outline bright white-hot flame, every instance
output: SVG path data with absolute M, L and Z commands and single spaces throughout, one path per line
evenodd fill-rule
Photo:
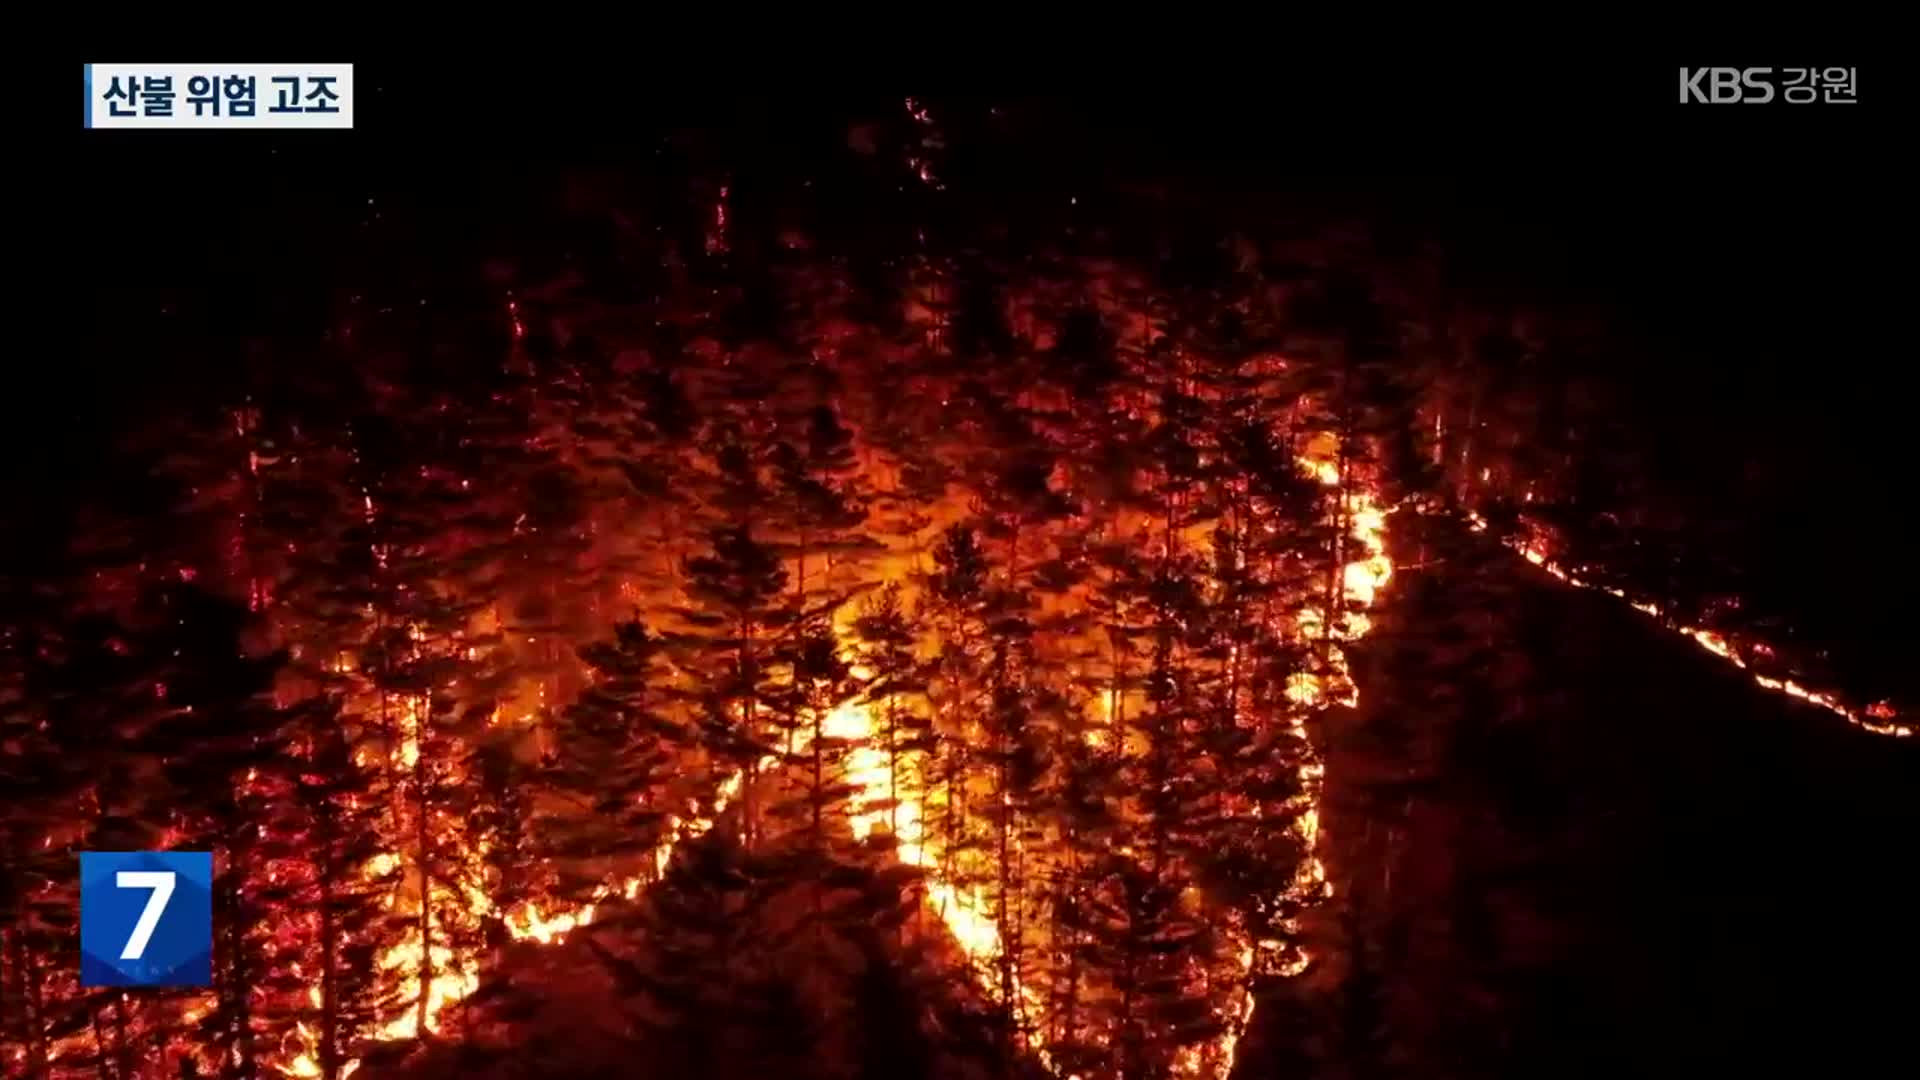
M 469 956 L 457 965 L 453 950 L 437 943 L 424 953 L 419 942 L 415 941 L 389 950 L 381 959 L 381 970 L 400 973 L 401 1000 L 417 1000 L 419 995 L 423 955 L 431 958 L 436 975 L 427 984 L 425 1031 L 437 1032 L 439 1015 L 448 1006 L 466 997 L 479 987 L 478 961 Z M 417 1037 L 421 1030 L 421 1010 L 410 1008 L 378 1031 L 379 1037 L 388 1040 L 407 1040 Z
M 1360 545 L 1360 555 L 1343 565 L 1340 575 L 1342 605 L 1333 622 L 1326 663 L 1331 670 L 1331 680 L 1307 672 L 1290 675 L 1285 691 L 1292 702 L 1308 705 L 1319 705 L 1330 698 L 1351 706 L 1357 699 L 1339 643 L 1362 639 L 1371 629 L 1371 621 L 1361 609 L 1371 606 L 1392 575 L 1392 564 L 1385 551 L 1386 510 L 1378 505 L 1371 492 L 1348 483 L 1343 489 L 1340 466 L 1326 459 L 1302 457 L 1299 462 L 1301 469 L 1325 486 L 1339 489 L 1349 537 Z M 1308 606 L 1297 615 L 1295 627 L 1303 641 L 1318 642 L 1327 639 L 1327 613 L 1318 606 Z
M 938 877 L 939 853 L 933 850 L 926 835 L 919 801 L 895 798 L 904 780 L 893 775 L 893 765 L 884 749 L 873 744 L 877 728 L 870 706 L 849 698 L 822 719 L 822 735 L 854 743 L 846 758 L 847 783 L 855 789 L 851 822 L 856 837 L 866 838 L 890 823 L 896 840 L 895 856 L 903 863 L 927 871 L 927 903 L 968 957 L 975 973 L 985 985 L 992 985 L 998 974 L 995 965 L 1002 949 L 1001 934 L 986 897 L 976 888 L 964 892 Z M 1036 991 L 1016 978 L 1015 989 L 1026 1008 L 1037 1009 L 1042 1004 Z M 1038 1031 L 1029 1031 L 1029 1046 L 1046 1060 L 1046 1052 Z M 862 681 L 871 678 L 871 672 L 856 664 L 850 672 Z
M 295 1026 L 297 1035 L 306 1049 L 280 1070 L 286 1075 L 296 1077 L 316 1077 L 322 1075 L 322 1071 L 314 1051 L 317 1036 L 305 1022 L 296 1022 Z
M 417 697 L 410 696 L 403 699 L 403 705 L 400 711 L 398 765 L 400 769 L 410 771 L 418 764 L 420 749 L 419 740 L 424 701 Z
M 319 1062 L 318 1035 L 304 1022 L 296 1022 L 295 1029 L 301 1045 L 306 1049 L 278 1069 L 284 1075 L 294 1077 L 318 1077 L 324 1074 Z M 338 1072 L 339 1080 L 346 1080 L 356 1072 L 360 1064 L 358 1060 L 350 1060 L 343 1063 Z M 313 993 L 317 999 L 318 993 L 317 988 Z
M 507 921 L 508 930 L 516 940 L 530 940 L 545 944 L 549 944 L 581 925 L 591 922 L 596 912 L 597 904 L 587 904 L 573 911 L 561 912 L 550 917 L 543 914 L 538 904 L 529 902 L 517 916 L 510 916 Z

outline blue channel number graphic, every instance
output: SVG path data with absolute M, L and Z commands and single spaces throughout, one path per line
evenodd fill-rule
M 210 852 L 146 851 L 138 852 L 83 852 L 80 856 L 81 983 L 86 986 L 206 986 L 211 984 L 211 897 L 212 857 Z

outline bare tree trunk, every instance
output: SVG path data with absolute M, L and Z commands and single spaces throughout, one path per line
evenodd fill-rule
M 812 787 L 810 791 L 812 846 L 824 865 L 827 849 L 827 840 L 824 833 L 824 800 L 825 796 L 824 751 L 822 744 L 825 710 L 816 704 L 809 707 L 813 717 L 812 734 Z M 824 960 L 826 945 L 824 918 L 824 900 L 825 884 L 817 874 L 811 884 L 814 941 Z
M 1077 948 L 1077 932 L 1068 926 L 1056 929 L 1056 940 L 1063 940 L 1067 955 L 1067 982 L 1064 1005 L 1057 1030 L 1057 1038 L 1064 1043 L 1070 1043 L 1077 1035 L 1077 1004 L 1080 976 L 1079 954 Z M 1078 889 L 1076 881 L 1078 869 L 1074 852 L 1077 838 L 1071 830 L 1066 839 L 1068 846 L 1068 858 L 1066 870 L 1066 880 L 1069 896 Z
M 426 713 L 416 723 L 416 749 L 413 779 L 416 821 L 415 836 L 419 883 L 419 906 L 417 924 L 422 946 L 420 965 L 420 984 L 417 1002 L 417 1020 L 418 1036 L 423 1039 L 428 1036 L 429 1007 L 433 972 L 432 945 L 432 903 L 431 836 L 425 748 L 422 744 L 431 707 L 429 700 Z
M 897 820 L 899 757 L 897 747 L 898 707 L 890 698 L 887 708 L 885 734 L 888 763 L 888 812 L 889 834 L 898 844 L 898 831 Z
M 1129 885 L 1127 898 L 1129 925 L 1122 970 L 1121 985 L 1120 1078 L 1130 1080 L 1140 1074 L 1140 1051 L 1141 1031 L 1134 1014 L 1138 975 L 1138 957 L 1139 947 L 1137 930 L 1132 924 L 1138 908 L 1137 898 L 1131 894 L 1133 886 Z
M 114 1013 L 114 1030 L 116 1069 L 119 1076 L 128 1078 L 133 1077 L 132 1056 L 127 1033 L 126 998 L 126 991 L 119 991 L 113 999 Z
M 11 966 L 20 989 L 20 1037 L 24 1048 L 30 1076 L 44 1076 L 49 1072 L 48 1048 L 46 1043 L 42 991 L 37 967 L 27 949 L 22 930 L 16 928 L 8 936 L 8 943 L 12 956 Z
M 28 1040 L 23 1009 L 17 1011 L 13 1006 L 16 999 L 23 997 L 24 987 L 20 987 L 20 974 L 15 944 L 20 931 L 0 929 L 0 1050 L 17 1043 L 24 1050 Z
M 335 838 L 329 816 L 323 811 L 320 859 L 321 945 L 321 1010 L 319 1056 L 322 1080 L 339 1080 L 339 1066 L 337 1048 L 340 1042 L 336 976 L 337 951 L 336 928 L 334 914 L 334 890 L 337 872 L 333 858 Z
M 753 851 L 757 823 L 756 812 L 756 788 L 759 755 L 755 738 L 757 714 L 755 697 L 750 683 L 742 704 L 743 737 L 747 744 L 748 754 L 743 770 L 742 801 L 742 840 L 744 851 Z M 743 680 L 749 678 L 753 669 L 753 640 L 751 623 L 743 619 L 739 628 L 742 645 L 737 658 L 737 672 Z
M 1015 945 L 1009 913 L 1009 894 L 1012 888 L 1010 848 L 1011 828 L 1011 811 L 1007 801 L 1010 781 L 1010 755 L 1003 753 L 999 768 L 999 787 L 1000 805 L 997 809 L 999 881 L 996 921 L 1000 938 L 999 979 L 1004 1024 L 1003 1033 L 1003 1060 L 1011 1060 L 1016 1013 L 1015 994 Z
M 95 1061 L 95 1074 L 103 1080 L 114 1080 L 115 1073 L 109 1052 L 109 1041 L 100 1019 L 100 1011 L 98 1007 L 89 1007 L 89 1017 L 96 1050 Z M 33 1075 L 46 1075 L 44 1072 Z
M 1238 701 L 1240 692 L 1242 643 L 1236 640 L 1229 644 L 1225 720 L 1225 728 L 1235 727 L 1238 715 Z M 1234 573 L 1234 588 L 1239 590 L 1244 578 L 1245 521 L 1239 505 L 1235 503 L 1229 510 L 1230 535 L 1232 547 L 1230 553 L 1231 567 Z M 1237 592 L 1232 601 L 1235 615 L 1244 614 L 1244 592 Z M 1246 621 L 1242 618 L 1233 618 L 1232 624 L 1237 632 Z
M 233 1064 L 232 1075 L 245 1080 L 251 1080 L 257 1074 L 250 1011 L 251 977 L 245 963 L 246 952 L 244 938 L 245 928 L 233 914 L 237 903 L 237 890 L 230 882 L 227 907 L 226 946 L 230 1002 L 228 1014 L 233 1027 L 234 1048 L 239 1058 Z

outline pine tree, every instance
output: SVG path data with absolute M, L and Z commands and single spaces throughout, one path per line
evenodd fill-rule
M 4 681 L 0 681 L 0 736 L 8 751 L 0 756 L 0 781 L 12 797 L 0 828 L 5 871 L 0 875 L 0 931 L 4 933 L 4 970 L 0 970 L 0 1026 L 9 1072 L 48 1076 L 65 1043 L 81 1025 L 68 969 L 53 958 L 77 955 L 76 829 L 89 787 L 108 765 L 101 752 L 113 745 L 106 739 L 84 737 L 60 699 L 89 683 L 95 692 L 110 693 L 114 686 L 96 664 L 76 681 L 70 668 L 88 663 L 92 650 L 87 624 L 68 625 L 40 598 L 9 587 L 8 617 L 4 627 Z M 102 635 L 101 646 L 119 639 Z
M 1059 822 L 1059 835 L 1047 886 L 1049 929 L 1046 1040 L 1062 1069 L 1079 1073 L 1096 1064 L 1088 1055 L 1096 1040 L 1088 1004 L 1094 972 L 1088 969 L 1085 934 L 1080 912 L 1093 879 L 1088 871 L 1121 843 L 1122 821 L 1113 811 L 1122 799 L 1118 757 L 1104 740 L 1096 744 L 1084 738 L 1066 738 L 1060 743 L 1060 777 L 1050 809 Z
M 480 937 L 491 950 L 505 946 L 509 937 L 509 919 L 514 911 L 552 896 L 550 867 L 533 818 L 533 804 L 541 793 L 539 767 L 522 758 L 519 733 L 510 728 L 482 736 L 470 761 L 476 775 L 475 796 L 468 824 L 471 834 L 482 847 L 477 888 L 486 899 L 483 909 L 487 919 Z
M 1044 373 L 1080 401 L 1106 401 L 1110 387 L 1125 374 L 1114 337 L 1096 309 L 1077 301 L 1054 317 L 1058 325 L 1051 347 L 1039 357 Z
M 593 901 L 606 880 L 637 868 L 650 875 L 659 846 L 670 841 L 673 817 L 691 792 L 675 780 L 688 768 L 697 745 L 695 734 L 669 715 L 669 692 L 663 654 L 667 643 L 636 619 L 619 624 L 611 638 L 581 648 L 581 658 L 595 676 L 591 685 L 561 713 L 544 779 L 557 797 L 553 809 L 539 813 L 541 844 L 559 871 L 559 896 L 574 904 Z
M 1003 273 L 984 258 L 972 258 L 961 269 L 951 316 L 950 343 L 956 358 L 985 364 L 1005 359 L 1013 349 L 1013 334 L 1007 323 L 1004 306 L 1007 289 Z
M 909 1080 L 934 1076 L 935 1050 L 923 1031 L 921 1002 L 912 994 L 913 984 L 897 970 L 895 957 L 872 950 L 856 975 L 848 1014 L 858 1018 L 857 1077 L 861 1080 Z
M 935 703 L 950 710 L 946 719 L 964 750 L 942 765 L 948 805 L 942 826 L 945 876 L 958 887 L 967 888 L 969 874 L 954 875 L 960 853 L 972 846 L 970 817 L 986 825 L 990 873 L 983 875 L 999 940 L 995 997 L 1001 1012 L 1002 1048 L 1009 1060 L 1025 1025 L 1020 990 L 1026 980 L 1027 892 L 1024 870 L 1024 835 L 1047 767 L 1043 733 L 1035 715 L 1050 711 L 1053 701 L 1027 680 L 1033 630 L 1024 589 L 994 581 L 971 528 L 955 525 L 938 548 L 931 586 L 944 646 L 933 672 L 942 693 Z M 978 798 L 968 805 L 969 788 L 978 788 Z
M 310 1036 L 305 1052 L 323 1080 L 342 1077 L 361 1043 L 403 1004 L 377 969 L 377 954 L 405 928 L 395 925 L 385 901 L 401 879 L 400 863 L 386 849 L 380 828 L 386 813 L 385 771 L 362 763 L 377 756 L 377 742 L 344 721 L 339 700 L 323 695 L 290 707 L 284 722 L 285 756 L 262 768 L 254 783 L 281 813 L 261 840 L 260 857 L 269 869 L 260 900 L 278 908 L 299 934 L 276 934 L 264 978 L 280 1005 L 280 1025 L 304 1025 Z
M 1196 673 L 1189 665 L 1185 647 L 1188 628 L 1201 618 L 1201 603 L 1192 573 L 1192 561 L 1183 557 L 1165 560 L 1147 586 L 1151 620 L 1146 651 L 1149 658 L 1142 704 L 1125 728 L 1132 736 L 1128 744 L 1139 748 L 1139 757 L 1128 770 L 1147 838 L 1146 867 L 1157 872 L 1207 846 L 1211 823 L 1202 802 L 1203 792 L 1192 770 L 1201 761 L 1191 732 L 1198 726 L 1198 696 L 1192 684 Z
M 185 995 L 131 998 L 116 989 L 82 990 L 72 969 L 45 960 L 77 949 L 72 866 L 76 851 L 160 849 L 225 843 L 242 861 L 227 860 L 216 885 L 229 911 L 240 896 L 256 819 L 235 796 L 236 770 L 263 752 L 269 708 L 261 696 L 276 661 L 246 656 L 239 641 L 245 613 L 177 581 L 146 588 L 122 619 L 91 616 L 19 625 L 33 650 L 10 665 L 9 748 L 30 771 L 19 776 L 18 789 L 46 799 L 44 816 L 24 810 L 9 814 L 5 851 L 14 876 L 6 904 L 8 1033 L 19 1058 L 40 1071 L 89 1065 L 104 1076 L 132 1076 L 136 1062 L 159 1058 L 179 1037 L 192 1004 Z M 256 1068 L 252 989 L 236 973 L 256 952 L 252 941 L 226 943 L 234 959 L 217 972 L 220 989 L 212 1011 L 236 1063 L 227 1068 L 247 1076 Z M 258 925 L 241 912 L 241 927 Z
M 934 554 L 935 570 L 927 579 L 929 622 L 940 649 L 927 665 L 929 699 L 939 737 L 932 763 L 930 783 L 940 791 L 937 819 L 925 823 L 929 835 L 937 838 L 940 877 L 963 891 L 968 885 L 958 874 L 962 857 L 974 846 L 972 801 L 968 790 L 973 746 L 982 724 L 986 692 L 983 646 L 988 565 L 973 530 L 961 524 L 948 528 Z
M 696 685 L 692 693 L 701 717 L 703 743 L 715 761 L 742 775 L 741 834 L 750 850 L 758 837 L 758 780 L 761 759 L 775 748 L 767 739 L 767 701 L 780 691 L 775 670 L 778 646 L 794 618 L 792 601 L 783 595 L 787 577 L 774 553 L 743 525 L 713 530 L 711 552 L 688 560 L 685 588 L 694 605 L 675 609 L 686 628 L 677 642 Z
M 1218 1034 L 1222 1026 L 1209 987 L 1209 969 L 1221 964 L 1220 947 L 1201 915 L 1183 902 L 1184 882 L 1152 871 L 1122 853 L 1111 853 L 1083 869 L 1086 882 L 1068 919 L 1078 938 L 1079 963 L 1096 982 L 1098 992 L 1087 1000 L 1092 1029 L 1098 1036 L 1071 1047 L 1076 1057 L 1089 1063 L 1094 1073 L 1127 1079 L 1172 1077 L 1182 1050 L 1201 1045 Z
M 171 589 L 161 600 L 173 623 L 173 658 L 179 673 L 168 686 L 182 713 L 154 729 L 142 748 L 158 762 L 162 774 L 148 784 L 166 784 L 160 802 L 170 808 L 183 847 L 211 849 L 215 853 L 214 924 L 217 929 L 214 1005 L 202 1022 L 211 1056 L 235 1080 L 248 1080 L 262 1072 L 262 1050 L 278 1032 L 270 1022 L 271 1001 L 260 991 L 270 960 L 269 931 L 275 912 L 263 892 L 271 877 L 261 850 L 271 837 L 271 810 L 252 780 L 262 766 L 284 753 L 278 712 L 268 694 L 281 658 L 249 656 L 243 651 L 242 635 L 248 613 L 194 587 Z
M 861 687 L 840 655 L 832 630 L 823 619 L 812 619 L 801 625 L 784 651 L 791 682 L 781 695 L 778 724 L 788 729 L 786 764 L 804 775 L 796 785 L 800 796 L 770 808 L 771 815 L 786 819 L 788 831 L 803 837 L 803 849 L 822 862 L 819 871 L 825 873 L 835 843 L 833 835 L 846 819 L 854 790 L 847 779 L 848 756 L 865 741 L 828 731 L 829 716 L 841 705 L 854 699 Z
M 785 853 L 773 869 L 785 880 L 786 904 L 794 908 L 789 929 L 770 930 L 767 943 L 813 1010 L 824 1018 L 844 1016 L 853 1005 L 861 967 L 873 946 L 869 939 L 877 932 L 897 933 L 918 895 L 916 869 L 896 865 L 878 868 L 872 846 L 857 842 L 852 824 L 869 831 L 878 812 L 852 802 L 858 791 L 851 771 L 856 755 L 871 760 L 864 723 L 853 729 L 830 727 L 829 721 L 858 697 L 861 690 L 824 619 L 802 627 L 792 642 L 790 711 L 802 725 L 797 749 L 785 755 L 789 796 L 770 805 L 769 819 L 787 824 Z M 824 1032 L 837 1042 L 847 1038 L 841 1025 L 833 1022 Z
M 429 1030 L 437 978 L 471 971 L 484 944 L 483 912 L 488 907 L 476 863 L 486 840 L 469 829 L 477 797 L 474 755 L 511 684 L 513 657 L 483 625 L 497 605 L 497 573 L 514 525 L 484 512 L 474 478 L 483 473 L 484 414 L 462 412 L 446 402 L 374 395 L 375 413 L 354 429 L 355 460 L 350 475 L 362 492 L 363 513 L 345 532 L 336 550 L 344 564 L 326 604 L 352 603 L 363 612 L 351 675 L 355 715 L 350 722 L 372 726 L 385 742 L 389 794 L 396 797 L 387 827 L 388 841 L 410 869 L 404 899 L 412 918 L 418 970 L 404 973 L 413 993 L 411 1028 Z M 390 413 L 413 405 L 429 420 L 407 424 Z
M 664 1064 L 680 1063 L 678 1072 L 741 1076 L 741 1046 L 753 1038 L 752 1027 L 760 1018 L 753 1006 L 752 988 L 764 979 L 766 953 L 753 940 L 771 891 L 759 885 L 767 868 L 763 858 L 751 855 L 717 829 L 679 848 L 664 877 L 629 914 L 609 919 L 587 939 L 588 946 L 603 960 L 622 992 L 619 1000 L 641 1030 L 653 1034 L 648 1047 Z
M 777 485 L 777 498 L 791 534 L 795 559 L 794 588 L 804 603 L 816 592 L 834 588 L 835 560 L 843 563 L 871 551 L 875 544 L 857 530 L 866 517 L 865 501 L 858 495 L 856 464 L 852 450 L 852 436 L 831 407 L 821 405 L 808 412 L 805 439 L 798 446 L 784 441 L 774 446 L 773 467 Z M 820 586 L 809 591 L 809 558 L 818 556 Z
M 917 655 L 920 634 L 919 621 L 904 605 L 900 583 L 890 583 L 866 602 L 854 626 L 860 663 L 870 674 L 861 699 L 879 719 L 879 747 L 887 762 L 888 786 L 884 808 L 888 835 L 896 841 L 924 847 L 929 815 L 928 789 L 932 759 L 937 752 L 940 738 L 926 709 L 927 679 Z M 908 799 L 913 802 L 906 819 L 916 824 L 903 837 L 901 828 L 902 806 Z
M 1256 974 L 1290 969 L 1298 956 L 1290 927 L 1303 899 L 1298 889 L 1303 861 L 1312 855 L 1298 829 L 1309 753 L 1302 725 L 1307 708 L 1324 698 L 1330 671 L 1321 661 L 1325 623 L 1308 612 L 1322 609 L 1325 561 L 1331 550 L 1323 490 L 1301 472 L 1269 424 L 1250 403 L 1248 413 L 1228 419 L 1221 450 L 1235 480 L 1227 488 L 1227 523 L 1216 529 L 1201 651 L 1211 662 L 1227 664 L 1218 719 L 1205 727 L 1205 755 L 1224 779 L 1217 839 L 1197 868 L 1212 895 L 1240 912 L 1254 944 Z

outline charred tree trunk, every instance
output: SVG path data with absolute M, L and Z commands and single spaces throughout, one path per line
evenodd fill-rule
M 113 1032 L 116 1067 L 117 1074 L 122 1077 L 134 1077 L 132 1065 L 132 1049 L 129 1043 L 126 1010 L 126 993 L 120 990 L 113 998 L 114 1018 Z
M 1055 940 L 1059 948 L 1063 949 L 1067 958 L 1066 984 L 1063 1007 L 1058 1011 L 1057 1039 L 1069 1045 L 1077 1036 L 1077 1011 L 1081 972 L 1077 933 L 1072 927 L 1056 926 Z M 1073 845 L 1077 843 L 1077 835 L 1070 829 L 1066 839 L 1069 853 L 1064 877 L 1068 890 L 1067 903 L 1071 905 L 1079 871 Z
M 109 1052 L 110 1041 L 101 1021 L 99 1006 L 89 1007 L 89 1016 L 95 1047 L 95 1071 L 100 1080 L 114 1080 L 115 1072 Z M 33 1075 L 49 1075 L 43 1073 Z
M 338 871 L 333 858 L 335 838 L 329 814 L 322 812 L 321 819 L 319 882 L 320 892 L 321 997 L 320 1006 L 319 1062 L 322 1080 L 339 1080 L 340 1061 L 337 1049 L 340 1045 L 337 978 L 338 946 L 334 905 Z
M 416 1007 L 418 1036 L 423 1039 L 427 1038 L 433 966 L 432 951 L 432 846 L 427 764 L 427 755 L 420 744 L 430 717 L 430 701 L 427 712 L 417 721 L 416 750 L 412 781 L 415 794 L 415 838 L 419 888 L 419 904 L 417 928 L 422 947 L 420 963 L 420 983 Z
M 30 1075 L 46 1075 L 49 1070 L 49 1054 L 45 1036 L 44 1003 L 38 968 L 26 947 L 23 932 L 17 928 L 8 935 L 12 959 L 11 966 L 20 989 L 20 1035 Z
M 739 627 L 741 646 L 737 659 L 736 670 L 744 685 L 748 687 L 742 703 L 742 736 L 746 746 L 746 759 L 743 766 L 741 812 L 742 816 L 742 843 L 744 851 L 751 852 L 754 848 L 757 819 L 756 814 L 756 788 L 759 755 L 754 735 L 757 721 L 755 694 L 752 688 L 755 675 L 753 657 L 753 634 L 751 622 L 743 620 Z
M 1121 1003 L 1121 1017 L 1119 1076 L 1124 1080 L 1133 1080 L 1142 1072 L 1141 1051 L 1142 1033 L 1135 1013 L 1139 979 L 1139 938 L 1136 927 L 1138 908 L 1137 898 L 1133 895 L 1134 886 L 1129 884 L 1127 897 L 1129 922 L 1120 979 Z
M 257 1074 L 250 1003 L 251 973 L 246 964 L 245 926 L 235 915 L 238 888 L 229 882 L 226 906 L 228 915 L 224 932 L 227 961 L 227 1011 L 232 1037 L 233 1056 L 229 1058 L 229 1074 L 239 1080 L 251 1080 Z
M 1017 1021 L 1017 1008 L 1015 987 L 1016 945 L 1011 924 L 1009 899 L 1012 887 L 1011 838 L 1011 813 L 1007 801 L 1010 782 L 1010 754 L 1003 753 L 999 770 L 998 845 L 999 883 L 996 922 L 1000 938 L 999 975 L 999 988 L 1003 1014 L 1003 1060 L 1011 1062 Z
M 824 749 L 822 745 L 824 710 L 815 704 L 809 708 L 812 715 L 812 742 L 811 765 L 812 769 L 811 812 L 811 832 L 815 851 L 825 852 L 826 840 L 824 832 L 824 803 L 825 794 Z

